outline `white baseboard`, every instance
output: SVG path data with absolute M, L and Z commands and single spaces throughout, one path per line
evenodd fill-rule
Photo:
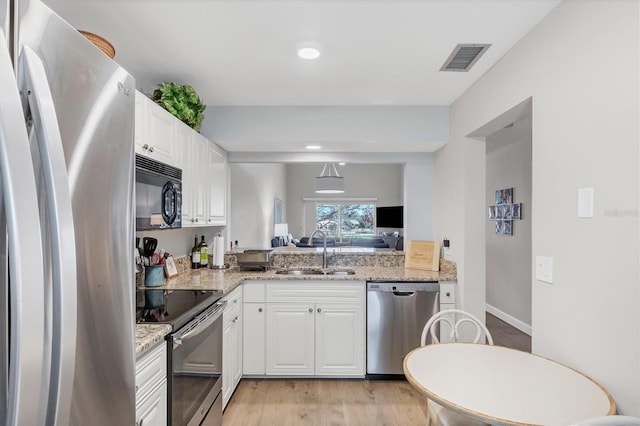
M 529 325 L 506 313 L 491 305 L 487 304 L 485 306 L 486 311 L 512 326 L 516 328 L 526 334 L 530 336 L 532 335 L 532 329 L 531 325 Z

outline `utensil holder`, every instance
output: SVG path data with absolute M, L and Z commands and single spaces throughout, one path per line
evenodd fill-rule
M 164 284 L 164 276 L 163 265 L 153 265 L 149 266 L 145 266 L 145 278 L 144 280 L 145 286 L 150 287 L 160 286 Z

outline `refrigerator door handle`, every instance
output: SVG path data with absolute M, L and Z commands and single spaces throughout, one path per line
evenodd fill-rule
M 61 136 L 53 100 L 42 61 L 34 51 L 25 45 L 21 54 L 23 76 L 30 110 L 37 138 L 47 195 L 47 208 L 49 212 L 51 239 L 51 255 L 53 279 L 52 298 L 52 350 L 49 404 L 47 414 L 47 424 L 69 424 L 75 364 L 77 317 L 77 289 L 75 237 L 71 197 L 68 177 Z
M 43 401 L 46 390 L 43 385 L 45 328 L 44 273 L 43 263 L 33 259 L 40 259 L 43 253 L 36 184 L 28 138 L 11 58 L 8 51 L 4 32 L 0 30 L 0 181 L 6 219 L 6 229 L 0 229 L 7 234 L 8 258 L 8 275 L 6 270 L 0 272 L 4 294 L 9 286 L 10 324 L 10 338 L 1 337 L 9 346 L 9 368 L 3 364 L 0 376 L 7 393 L 7 399 L 0 402 L 0 424 L 44 424 L 43 411 L 39 405 Z

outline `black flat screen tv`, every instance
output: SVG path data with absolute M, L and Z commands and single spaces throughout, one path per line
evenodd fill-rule
M 393 206 L 389 207 L 376 207 L 376 226 L 379 228 L 403 228 L 403 206 Z

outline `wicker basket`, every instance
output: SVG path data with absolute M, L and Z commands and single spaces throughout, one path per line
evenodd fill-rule
M 111 43 L 102 37 L 93 33 L 86 31 L 80 30 L 78 31 L 82 34 L 97 47 L 102 51 L 108 56 L 113 59 L 115 56 L 115 49 Z

